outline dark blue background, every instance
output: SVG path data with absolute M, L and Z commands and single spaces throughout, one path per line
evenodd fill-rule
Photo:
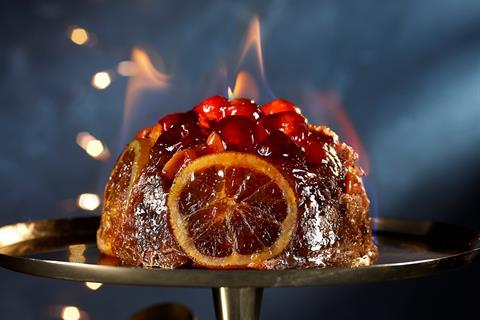
M 0 27 L 0 151 L 0 225 L 23 220 L 92 214 L 70 209 L 78 193 L 100 191 L 112 163 L 93 160 L 74 143 L 78 131 L 88 131 L 106 143 L 117 156 L 127 79 L 117 76 L 107 90 L 99 91 L 91 87 L 90 78 L 95 72 L 115 69 L 118 62 L 128 59 L 133 46 L 141 46 L 162 56 L 175 88 L 148 111 L 152 118 L 132 121 L 133 129 L 154 121 L 158 116 L 177 110 L 186 110 L 210 93 L 208 89 L 221 60 L 232 67 L 241 47 L 241 41 L 252 15 L 258 14 L 262 24 L 264 55 L 269 84 L 275 95 L 302 103 L 306 92 L 328 91 L 338 97 L 347 111 L 369 156 L 371 169 L 368 187 L 379 215 L 440 220 L 480 229 L 479 194 L 480 162 L 480 1 L 264 1 L 260 2 L 188 1 L 18 1 L 2 5 Z M 465 318 L 478 307 L 479 262 L 463 268 L 429 278 L 367 285 L 265 290 L 263 319 L 354 318 Z M 162 301 L 183 302 L 193 309 L 200 319 L 212 319 L 213 311 L 209 290 L 106 286 L 93 293 L 81 283 L 42 279 L 1 270 L 0 275 L 0 319 L 50 319 L 56 316 L 49 310 L 56 305 L 76 305 L 89 313 L 91 319 L 121 319 L 141 308 Z M 66 34 L 71 25 L 81 25 L 96 35 L 96 45 L 79 47 L 71 42 Z M 305 105 L 306 115 L 321 121 L 314 108 Z

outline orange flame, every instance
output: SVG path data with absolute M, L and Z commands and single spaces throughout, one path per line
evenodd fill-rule
M 154 65 L 148 54 L 144 51 L 134 47 L 132 54 L 131 63 L 121 62 L 119 69 L 122 75 L 126 75 L 130 76 L 126 93 L 124 117 L 123 127 L 125 127 L 131 117 L 133 107 L 137 98 L 144 92 L 148 90 L 160 90 L 164 89 L 168 86 L 169 76 L 168 76 L 157 69 Z M 127 65 L 128 70 L 124 71 Z
M 322 122 L 328 121 L 333 125 L 337 125 L 340 134 L 351 147 L 358 153 L 360 166 L 361 166 L 367 175 L 370 171 L 370 165 L 367 154 L 355 129 L 341 103 L 337 96 L 328 92 L 320 92 L 318 93 L 312 93 L 307 95 L 307 105 L 315 109 L 312 110 L 313 115 L 321 118 Z
M 256 101 L 259 97 L 259 92 L 254 79 L 248 72 L 244 71 L 240 71 L 237 75 L 233 91 L 232 91 L 230 87 L 228 89 L 228 96 L 229 100 L 230 100 L 236 97 L 248 98 Z
M 258 17 L 254 16 L 250 22 L 246 38 L 244 44 L 242 52 L 240 58 L 240 63 L 242 63 L 251 49 L 254 49 L 256 53 L 259 68 L 262 78 L 266 77 L 265 76 L 262 50 L 261 39 L 260 22 Z
M 249 98 L 253 100 L 258 100 L 260 97 L 262 89 L 268 89 L 266 88 L 262 88 L 256 80 L 259 80 L 264 87 L 266 87 L 266 82 L 262 50 L 261 39 L 260 22 L 257 16 L 252 18 L 249 24 L 248 30 L 243 44 L 238 66 L 239 71 L 236 77 L 233 89 L 228 88 L 229 98 L 231 99 L 236 97 Z M 252 71 L 246 71 L 246 62 L 252 53 L 254 56 L 254 63 L 255 65 Z M 253 75 L 254 73 L 259 75 L 256 77 Z

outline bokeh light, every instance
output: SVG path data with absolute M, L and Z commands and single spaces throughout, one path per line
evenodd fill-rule
M 88 155 L 94 158 L 99 160 L 103 160 L 107 159 L 110 155 L 109 149 L 105 146 L 103 142 L 87 132 L 79 132 L 76 138 L 76 142 L 81 148 L 85 150 Z
M 102 283 L 94 282 L 85 282 L 85 286 L 91 290 L 94 291 L 98 290 L 103 284 Z
M 93 211 L 98 208 L 101 202 L 100 198 L 97 194 L 91 193 L 83 193 L 78 196 L 77 201 L 77 206 L 82 209 L 88 211 Z
M 103 143 L 99 140 L 96 139 L 89 141 L 86 146 L 86 152 L 93 157 L 97 157 L 104 152 L 104 148 Z
M 94 74 L 92 78 L 91 83 L 93 87 L 99 90 L 103 90 L 107 88 L 111 83 L 112 79 L 109 73 L 105 71 L 101 71 L 103 72 L 98 72 Z
M 76 27 L 72 29 L 70 33 L 70 37 L 71 41 L 78 45 L 83 45 L 87 44 L 90 38 L 88 31 L 83 28 L 77 27 Z
M 61 315 L 63 320 L 77 320 L 81 319 L 81 316 L 80 311 L 77 307 L 73 306 L 67 306 L 63 308 L 62 313 Z

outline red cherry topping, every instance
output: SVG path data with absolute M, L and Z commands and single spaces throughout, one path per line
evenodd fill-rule
M 288 112 L 284 112 L 273 114 L 266 116 L 261 119 L 260 123 L 268 132 L 272 132 L 276 130 L 279 130 L 283 132 L 301 146 L 308 134 L 308 129 L 307 125 L 303 116 L 295 112 L 290 111 Z
M 317 165 L 317 166 L 321 164 L 323 159 L 325 159 L 326 155 L 326 154 L 323 148 L 324 144 L 325 143 L 312 139 L 310 139 L 307 144 L 305 148 L 305 151 L 307 162 L 311 164 Z
M 230 116 L 219 121 L 216 126 L 216 130 L 220 135 L 222 139 L 227 145 L 227 149 L 239 151 L 242 150 L 250 150 L 255 142 L 256 126 L 254 121 L 244 116 Z
M 269 134 L 265 128 L 259 123 L 257 123 L 256 131 L 255 136 L 257 142 L 260 142 L 265 140 L 268 139 L 269 135 Z
M 193 111 L 197 113 L 199 117 L 200 124 L 205 127 L 209 128 L 212 122 L 218 121 L 224 117 L 224 110 L 228 108 L 230 105 L 228 101 L 225 97 L 219 96 L 214 96 L 204 100 L 204 101 L 194 107 Z
M 299 113 L 298 112 L 298 110 L 293 103 L 283 99 L 276 99 L 262 106 L 261 109 L 262 110 L 264 114 L 269 115 L 284 112 L 288 112 L 290 111 Z
M 281 158 L 298 159 L 302 158 L 303 153 L 300 147 L 297 146 L 286 134 L 282 132 L 277 130 L 270 134 L 269 138 L 267 140 L 260 144 L 260 148 L 258 149 L 258 153 L 265 156 L 269 155 L 274 158 Z
M 190 111 L 191 112 L 175 114 L 176 116 L 175 124 L 171 126 L 169 130 L 160 135 L 156 143 L 156 144 L 161 146 L 169 152 L 174 152 L 185 148 L 189 148 L 205 139 L 205 134 L 201 127 L 198 124 L 198 118 L 196 114 Z
M 305 164 L 324 167 L 328 165 L 327 148 L 338 143 L 338 139 L 335 133 L 325 126 L 309 125 L 294 104 L 286 100 L 276 99 L 260 107 L 250 99 L 237 98 L 230 100 L 220 96 L 216 96 L 206 99 L 195 107 L 193 111 L 182 113 L 173 113 L 163 118 L 154 126 L 141 130 L 136 137 L 150 140 L 155 147 L 153 151 L 162 154 L 163 160 L 158 162 L 158 166 L 165 169 L 164 175 L 168 178 L 173 178 L 178 170 L 189 160 L 207 153 L 217 153 L 227 151 L 253 152 L 273 160 L 280 159 L 300 161 Z M 352 186 L 347 183 L 347 189 L 351 190 Z
M 230 106 L 225 110 L 224 117 L 232 116 L 234 115 L 245 116 L 255 120 L 257 120 L 262 116 L 262 112 L 254 102 L 247 99 L 243 99 L 238 98 L 230 100 Z
M 172 113 L 160 119 L 158 122 L 162 127 L 164 131 L 167 131 L 178 124 L 182 121 L 183 113 L 178 112 L 176 113 Z

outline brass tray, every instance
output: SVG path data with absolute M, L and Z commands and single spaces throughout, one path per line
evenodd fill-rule
M 448 224 L 425 221 L 403 220 L 384 218 L 375 218 L 374 222 L 380 258 L 370 267 L 348 268 L 333 268 L 273 271 L 184 269 L 168 270 L 109 265 L 105 265 L 95 245 L 95 234 L 99 224 L 99 217 L 48 220 L 26 222 L 0 227 L 0 266 L 16 271 L 39 276 L 61 279 L 119 284 L 180 287 L 204 287 L 213 288 L 218 319 L 258 319 L 262 288 L 312 286 L 347 283 L 375 282 L 418 277 L 458 267 L 471 261 L 479 256 L 480 248 L 480 233 Z

